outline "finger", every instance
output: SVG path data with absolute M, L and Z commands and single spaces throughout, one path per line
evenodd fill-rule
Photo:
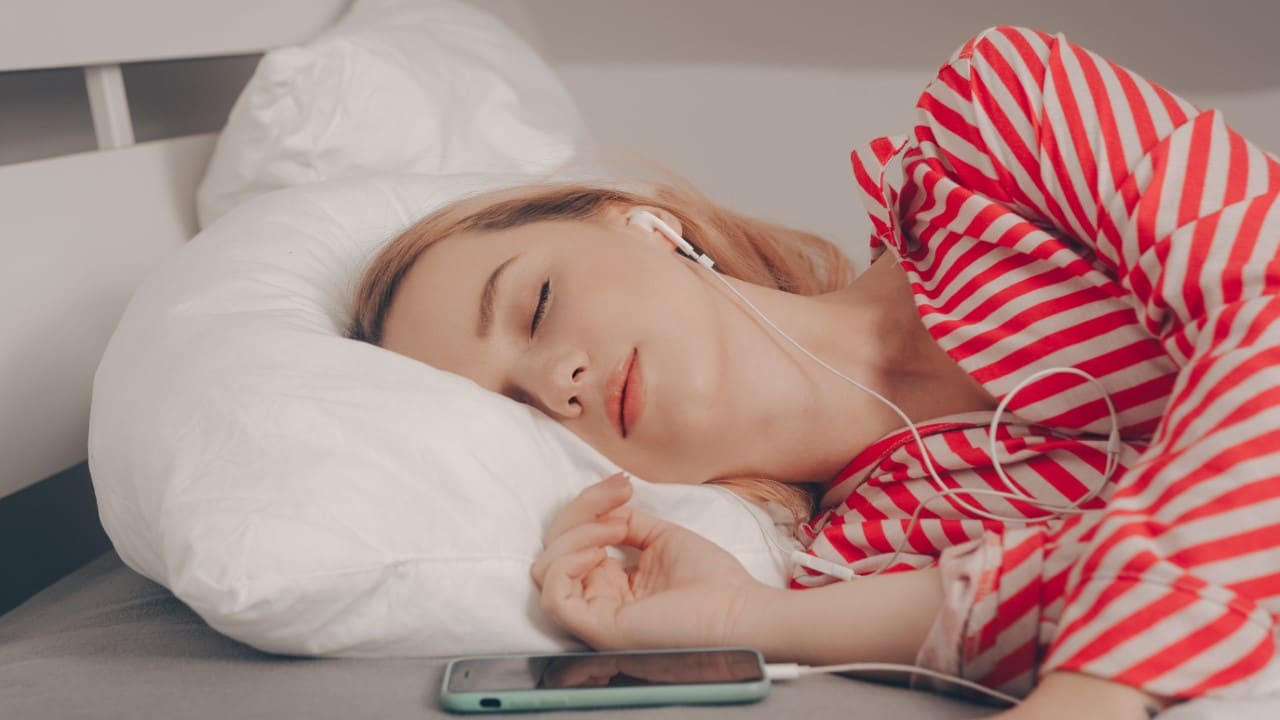
M 582 583 L 582 597 L 589 605 L 600 600 L 606 600 L 614 605 L 622 605 L 634 599 L 629 592 L 629 575 L 620 561 L 613 557 L 607 556 L 584 576 Z
M 584 579 L 606 556 L 601 548 L 588 548 L 559 558 L 551 563 L 546 573 L 541 596 L 541 607 L 551 618 L 577 636 L 591 644 L 589 629 L 590 622 L 588 617 L 590 610 L 583 596 Z
M 627 517 L 626 528 L 627 532 L 621 542 L 639 549 L 643 550 L 650 546 L 662 533 L 682 529 L 678 525 L 668 522 L 646 512 L 635 508 L 630 508 Z
M 602 521 L 613 520 L 624 521 L 628 519 L 633 509 L 630 505 L 624 504 L 598 516 L 598 519 Z
M 627 533 L 626 519 L 619 517 L 610 517 L 603 520 L 578 526 L 566 531 L 552 541 L 533 563 L 531 573 L 536 583 L 541 586 L 548 568 L 557 558 L 588 548 L 600 548 L 622 542 Z
M 625 504 L 631 498 L 632 488 L 629 479 L 624 473 L 617 473 L 598 483 L 589 486 L 565 506 L 552 522 L 543 537 L 544 545 L 548 545 L 557 537 L 570 528 L 587 523 Z
M 583 550 L 563 556 L 550 564 L 544 578 L 545 582 L 542 589 L 542 607 L 549 611 L 581 596 L 583 579 L 589 571 L 606 556 L 601 548 L 588 548 Z

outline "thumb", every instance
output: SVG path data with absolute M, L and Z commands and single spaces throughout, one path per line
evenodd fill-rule
M 626 534 L 622 542 L 644 551 L 665 534 L 680 527 L 637 508 L 631 507 L 628 513 L 626 529 Z

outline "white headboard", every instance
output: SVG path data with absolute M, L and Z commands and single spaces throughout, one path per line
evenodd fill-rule
M 214 2 L 176 0 L 4 0 L 4 22 L 0 22 L 0 72 L 44 68 L 103 65 L 151 60 L 244 54 L 305 41 L 335 21 L 343 13 L 351 0 L 218 0 Z
M 0 258 L 0 488 L 1 498 L 85 460 L 92 377 L 103 349 L 135 287 L 160 259 L 195 234 L 194 193 L 214 143 L 213 133 L 136 144 L 120 63 L 246 54 L 306 41 L 341 16 L 350 0 L 30 0 L 5 0 L 0 30 L 0 73 L 83 66 L 98 151 L 0 166 Z

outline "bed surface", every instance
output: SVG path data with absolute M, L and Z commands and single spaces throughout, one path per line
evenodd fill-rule
M 452 717 L 438 706 L 438 687 L 446 659 L 301 659 L 267 655 L 218 634 L 167 590 L 126 568 L 114 552 L 108 552 L 0 618 L 0 712 L 6 718 L 55 718 L 152 717 L 185 720 L 244 718 L 397 718 Z M 943 720 L 982 717 L 993 709 L 927 693 L 839 677 L 819 676 L 777 685 L 762 703 L 744 706 L 650 708 L 624 711 L 632 717 L 823 717 L 839 707 L 850 717 L 925 717 Z M 622 711 L 542 713 L 536 716 L 576 718 L 622 715 Z

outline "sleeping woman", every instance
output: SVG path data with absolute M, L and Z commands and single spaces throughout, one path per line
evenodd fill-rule
M 819 238 L 729 213 L 686 188 L 540 185 L 467 199 L 423 219 L 387 246 L 362 278 L 351 335 L 455 373 L 544 412 L 628 470 L 657 482 L 727 484 L 744 496 L 793 509 L 808 555 L 848 569 L 855 579 L 841 582 L 799 566 L 788 589 L 764 587 L 720 547 L 631 507 L 628 480 L 617 475 L 585 490 L 555 518 L 533 570 L 547 613 L 595 648 L 754 645 L 772 660 L 824 664 L 865 661 L 915 663 L 1028 697 L 1003 717 L 1142 718 L 1171 702 L 1200 696 L 1245 697 L 1280 691 L 1275 647 L 1280 584 L 1280 163 L 1232 131 L 1220 118 L 1057 36 L 998 26 L 965 43 L 922 94 L 909 136 L 876 140 L 853 154 L 853 171 L 873 222 L 872 265 L 855 278 L 839 252 Z M 618 543 L 639 549 L 638 565 L 626 569 L 603 550 Z M 668 230 L 714 260 L 713 269 L 677 253 Z M 747 301 L 836 372 L 829 371 L 768 327 Z

